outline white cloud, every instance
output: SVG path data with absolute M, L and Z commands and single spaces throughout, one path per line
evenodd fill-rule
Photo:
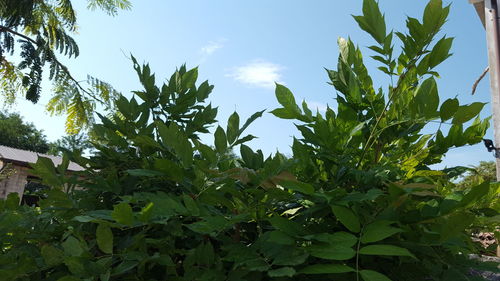
M 211 55 L 216 51 L 224 47 L 223 41 L 226 41 L 224 40 L 219 40 L 217 41 L 211 41 L 206 45 L 201 48 L 201 52 L 202 54 L 207 56 Z
M 275 82 L 282 84 L 284 84 L 281 80 L 282 76 L 281 71 L 285 68 L 280 65 L 262 60 L 256 60 L 245 65 L 234 68 L 231 74 L 227 75 L 228 76 L 234 78 L 236 81 L 253 86 L 265 88 L 275 88 Z

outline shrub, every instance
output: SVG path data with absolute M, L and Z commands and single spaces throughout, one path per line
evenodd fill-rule
M 122 96 L 117 102 L 117 114 L 111 118 L 100 116 L 102 123 L 94 126 L 96 154 L 90 157 L 65 155 L 88 169 L 77 176 L 64 176 L 68 161 L 57 167 L 42 157 L 33 169 L 51 189 L 38 208 L 17 206 L 18 199 L 13 194 L 0 206 L 0 276 L 8 280 L 266 280 L 470 280 L 477 277 L 466 276 L 471 263 L 466 254 L 477 252 L 468 231 L 479 222 L 498 223 L 498 211 L 490 207 L 479 209 L 473 204 L 491 191 L 488 182 L 458 192 L 450 180 L 460 169 L 432 170 L 431 165 L 438 162 L 450 148 L 480 142 L 490 121 L 478 117 L 484 103 L 460 105 L 458 99 L 439 100 L 435 68 L 449 56 L 452 39 L 447 37 L 434 41 L 450 10 L 438 0 L 431 0 L 424 11 L 423 19 L 407 18 L 407 32 L 387 32 L 383 16 L 374 0 L 364 0 L 363 15 L 354 17 L 361 27 L 375 39 L 376 45 L 368 47 L 376 54 L 371 57 L 383 64 L 379 68 L 395 82 L 386 89 L 375 89 L 364 63 L 361 52 L 350 40 L 339 39 L 340 53 L 337 70 L 327 70 L 332 84 L 338 92 L 338 110 L 327 109 L 325 114 L 313 113 L 304 102 L 299 106 L 290 90 L 281 84 L 276 86 L 276 96 L 282 107 L 271 111 L 276 117 L 294 120 L 301 135 L 292 142 L 293 157 L 288 158 L 278 153 L 268 157 L 246 145 L 255 136 L 245 134 L 245 129 L 265 112 L 257 112 L 242 123 L 237 112 L 230 116 L 226 128 L 216 126 L 213 146 L 202 142 L 200 136 L 209 132 L 209 127 L 216 122 L 217 109 L 205 102 L 213 88 L 207 81 L 197 85 L 197 69 L 180 68 L 159 88 L 148 65 L 140 65 L 133 59 L 135 69 L 143 86 L 130 100 Z M 440 125 L 435 133 L 424 134 L 431 121 Z M 227 152 L 239 147 L 241 158 Z M 394 50 L 398 43 L 403 48 L 398 55 Z

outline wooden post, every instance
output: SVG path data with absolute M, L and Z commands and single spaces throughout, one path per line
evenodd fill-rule
M 492 108 L 492 117 L 494 133 L 494 145 L 500 148 L 500 40 L 499 29 L 500 25 L 499 20 L 499 12 L 500 0 L 469 0 L 470 3 L 473 4 L 480 18 L 482 23 L 486 30 L 486 34 L 488 54 L 490 81 L 491 104 Z M 495 151 L 496 169 L 496 173 L 497 181 L 500 181 L 500 155 L 499 151 Z M 497 256 L 500 257 L 500 244 L 497 248 Z
M 490 83 L 491 101 L 493 117 L 493 125 L 495 142 L 495 146 L 500 146 L 500 44 L 499 29 L 498 8 L 499 0 L 485 0 L 485 23 L 487 43 L 490 74 Z M 496 162 L 496 169 L 497 181 L 500 181 L 500 159 L 497 151 L 495 152 Z M 497 246 L 497 256 L 500 256 L 500 246 Z
M 498 12 L 498 0 L 484 0 L 484 14 L 486 33 L 487 44 L 489 64 L 490 80 L 490 85 L 493 127 L 494 131 L 494 142 L 496 147 L 500 146 L 500 48 L 499 35 Z M 497 181 L 500 181 L 500 159 L 496 154 L 496 167 Z

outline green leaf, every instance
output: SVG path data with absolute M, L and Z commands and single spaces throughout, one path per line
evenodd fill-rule
M 232 144 L 234 145 L 232 146 L 238 146 L 236 145 L 242 144 L 246 142 L 250 141 L 258 137 L 252 135 L 248 135 L 242 138 L 238 138 L 238 140 Z
M 63 277 L 62 277 L 56 280 L 59 281 L 80 281 L 82 280 L 73 276 L 65 276 Z
M 285 188 L 288 189 L 300 192 L 309 195 L 314 194 L 314 190 L 315 192 L 313 185 L 310 184 L 297 181 L 280 181 L 279 184 L 280 185 Z
M 269 221 L 274 228 L 280 230 L 285 233 L 293 237 L 295 236 L 299 236 L 304 234 L 304 228 L 298 223 L 280 216 L 274 216 L 270 218 L 269 217 Z
M 44 245 L 41 249 L 41 254 L 44 260 L 46 265 L 50 267 L 55 266 L 62 263 L 64 259 L 64 252 L 61 250 L 51 245 Z
M 254 168 L 254 164 L 255 154 L 251 148 L 247 146 L 242 144 L 240 147 L 240 154 L 243 161 L 248 167 Z
M 339 244 L 346 247 L 351 247 L 357 243 L 358 242 L 358 238 L 352 234 L 347 232 L 339 231 L 341 232 L 336 232 L 332 234 L 328 233 L 323 233 L 307 236 L 307 240 L 308 238 L 323 242 L 331 244 Z
M 476 186 L 472 188 L 471 189 L 468 193 L 464 195 L 460 203 L 462 206 L 467 207 L 473 204 L 486 195 L 487 195 L 490 189 L 490 184 L 487 180 L 479 185 Z
M 390 279 L 386 276 L 378 272 L 370 270 L 362 270 L 361 269 L 360 274 L 364 281 L 393 281 Z
M 374 255 L 401 256 L 406 256 L 411 257 L 416 259 L 416 257 L 407 250 L 407 249 L 396 246 L 390 245 L 386 245 L 378 244 L 376 245 L 369 245 L 364 247 L 360 249 L 359 253 L 365 255 Z
M 156 124 L 162 140 L 164 144 L 173 149 L 175 154 L 185 167 L 190 166 L 193 160 L 193 149 L 191 144 L 188 138 L 178 125 L 172 122 L 168 127 L 164 123 L 158 122 Z
M 442 8 L 442 0 L 431 0 L 426 6 L 423 17 L 423 26 L 426 33 L 430 34 L 437 33 L 441 27 L 445 22 L 449 12 L 449 6 Z
M 480 113 L 486 103 L 476 102 L 473 103 L 465 106 L 460 106 L 457 110 L 452 121 L 453 124 L 462 124 L 472 119 Z
M 152 170 L 144 169 L 129 169 L 131 170 L 126 170 L 125 172 L 133 176 L 140 177 L 152 177 L 162 176 L 166 175 L 162 172 Z
M 269 113 L 271 113 L 277 117 L 283 119 L 293 119 L 297 118 L 297 114 L 295 111 L 285 108 L 278 108 L 273 110 Z
M 215 132 L 214 137 L 215 138 L 214 143 L 216 148 L 219 153 L 223 153 L 226 151 L 227 147 L 227 142 L 226 135 L 223 129 L 219 126 L 218 126 Z
M 226 133 L 227 133 L 227 140 L 229 144 L 233 144 L 239 135 L 239 115 L 235 112 L 229 117 L 228 121 Z
M 360 231 L 360 223 L 358 218 L 352 211 L 345 207 L 335 205 L 331 207 L 334 214 L 337 218 L 345 227 L 351 231 L 356 233 Z
M 348 260 L 352 258 L 356 255 L 356 251 L 354 249 L 338 244 L 332 244 L 328 245 L 315 245 L 311 246 L 307 249 L 311 256 L 312 256 L 324 259 L 333 260 Z
M 287 109 L 293 112 L 300 112 L 295 100 L 293 93 L 286 87 L 280 84 L 276 84 L 275 94 L 279 103 L 283 106 L 283 108 Z
M 198 68 L 196 67 L 183 74 L 181 80 L 181 86 L 183 90 L 187 90 L 195 86 L 195 83 L 198 77 Z
M 192 197 L 185 194 L 182 195 L 184 196 L 182 196 L 184 204 L 189 213 L 193 216 L 197 216 L 200 214 L 200 210 L 197 204 Z
M 423 82 L 422 83 L 417 90 L 415 97 L 418 113 L 427 117 L 433 117 L 437 114 L 437 110 L 439 105 L 439 97 L 438 93 L 437 84 L 434 78 L 430 77 Z
M 346 265 L 336 264 L 314 264 L 316 265 L 311 265 L 304 268 L 299 271 L 299 273 L 304 274 L 329 274 L 342 273 L 355 272 L 355 270 L 351 267 Z
M 354 16 L 354 18 L 357 22 L 361 29 L 362 29 L 371 35 L 379 44 L 383 45 L 386 37 L 386 26 L 384 17 L 381 12 L 379 8 L 378 3 L 374 0 L 364 0 L 363 3 L 363 9 L 362 7 L 363 15 L 361 16 Z
M 51 159 L 42 156 L 38 156 L 37 162 L 34 164 L 30 164 L 33 169 L 32 172 L 42 179 L 42 183 L 48 186 L 55 187 L 62 187 L 63 184 L 60 179 L 56 172 L 56 169 Z
M 132 269 L 138 265 L 140 263 L 137 261 L 129 260 L 125 260 L 113 269 L 112 275 L 119 275 L 124 273 Z
M 65 253 L 70 256 L 80 256 L 84 251 L 84 250 L 81 245 L 80 241 L 73 236 L 70 236 L 61 244 L 63 248 Z
M 268 275 L 271 277 L 291 277 L 295 275 L 296 271 L 291 267 L 283 267 L 278 269 L 270 270 L 268 271 Z
M 121 224 L 130 226 L 132 225 L 134 221 L 134 217 L 132 209 L 130 205 L 126 203 L 120 203 L 118 204 L 113 206 L 113 210 L 111 214 L 112 218 L 116 220 L 117 222 Z
M 154 169 L 160 171 L 157 173 L 161 173 L 161 175 L 175 181 L 180 182 L 183 180 L 184 174 L 184 169 L 179 165 L 173 161 L 167 159 L 161 158 L 163 159 L 155 159 L 154 165 Z
M 389 237 L 395 234 L 403 231 L 402 229 L 389 226 L 393 222 L 381 221 L 377 221 L 367 225 L 364 229 L 363 234 L 361 237 L 361 243 L 370 243 L 379 241 Z
M 96 233 L 96 238 L 97 244 L 100 250 L 105 253 L 108 254 L 112 254 L 113 252 L 113 234 L 109 226 L 104 224 L 100 224 L 97 226 Z
M 258 118 L 260 118 L 265 111 L 266 110 L 262 110 L 262 111 L 257 112 L 252 115 L 252 116 L 248 118 L 241 128 L 239 130 L 238 135 L 240 135 L 246 130 L 248 126 Z
M 454 98 L 452 99 L 448 99 L 441 105 L 440 110 L 440 115 L 441 119 L 443 122 L 451 118 L 455 114 L 459 107 L 459 103 L 458 99 Z
M 444 37 L 438 41 L 433 48 L 429 56 L 429 68 L 433 68 L 441 63 L 451 56 L 449 52 L 451 48 L 453 42 L 453 38 L 448 38 Z
M 291 245 L 295 244 L 295 239 L 281 231 L 273 231 L 269 232 L 269 237 L 268 241 L 271 242 L 282 245 Z

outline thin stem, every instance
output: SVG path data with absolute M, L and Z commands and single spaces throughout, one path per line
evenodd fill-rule
M 359 238 L 358 236 L 358 241 L 356 251 L 356 281 L 359 281 L 359 254 L 361 242 L 361 236 L 363 232 L 364 228 L 364 225 L 363 225 L 360 231 Z

